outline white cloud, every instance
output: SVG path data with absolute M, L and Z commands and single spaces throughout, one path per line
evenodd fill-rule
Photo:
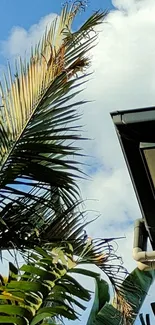
M 151 106 L 155 104 L 155 41 L 154 37 L 155 31 L 155 4 L 152 0 L 142 1 L 128 1 L 120 0 L 115 2 L 117 10 L 110 12 L 99 36 L 99 41 L 97 47 L 92 51 L 93 59 L 92 67 L 95 72 L 93 78 L 89 83 L 84 94 L 85 98 L 91 99 L 95 99 L 95 103 L 89 104 L 84 110 L 84 123 L 87 129 L 87 135 L 96 140 L 87 143 L 86 148 L 88 153 L 95 156 L 95 161 L 100 163 L 100 169 L 92 175 L 93 181 L 88 183 L 82 184 L 83 191 L 86 197 L 96 198 L 100 199 L 98 203 L 94 202 L 93 205 L 97 207 L 96 209 L 101 211 L 103 216 L 101 222 L 101 226 L 117 222 L 120 229 L 120 233 L 124 223 L 128 226 L 128 221 L 136 219 L 140 214 L 135 196 L 132 188 L 113 124 L 109 112 L 117 110 Z M 124 228 L 121 232 L 124 233 Z M 93 232 L 95 230 L 93 225 Z
M 5 57 L 9 58 L 13 56 L 15 56 L 29 54 L 31 47 L 35 45 L 40 39 L 43 35 L 45 31 L 45 29 L 49 27 L 51 23 L 57 16 L 56 14 L 52 13 L 40 19 L 39 23 L 35 24 L 30 27 L 28 31 L 23 28 L 19 26 L 17 26 L 13 27 L 10 33 L 8 40 L 4 41 L 1 42 L 1 52 Z
M 92 67 L 95 72 L 93 77 L 85 91 L 85 98 L 95 99 L 95 103 L 89 104 L 84 111 L 84 123 L 87 127 L 88 136 L 94 139 L 96 139 L 87 145 L 87 152 L 95 157 L 95 161 L 99 161 L 101 168 L 92 175 L 93 180 L 92 183 L 82 184 L 83 192 L 86 197 L 96 198 L 100 201 L 91 203 L 93 207 L 101 212 L 102 216 L 90 229 L 93 234 L 99 234 L 105 236 L 126 235 L 127 239 L 119 242 L 119 250 L 124 258 L 126 266 L 131 270 L 135 265 L 132 259 L 133 228 L 132 221 L 140 216 L 140 212 L 132 188 L 113 124 L 109 112 L 117 110 L 153 106 L 155 102 L 155 41 L 154 37 L 155 31 L 155 2 L 150 0 L 144 1 L 119 0 L 114 2 L 118 10 L 113 11 L 108 15 L 106 24 L 103 25 L 103 29 L 99 36 L 99 43 L 93 51 L 93 62 Z
M 124 109 L 148 106 L 153 105 L 155 101 L 154 89 L 155 87 L 155 66 L 154 62 L 155 52 L 155 42 L 154 38 L 155 26 L 155 21 L 154 17 L 155 11 L 155 4 L 148 0 L 148 6 L 146 14 L 143 8 L 143 1 L 141 1 L 141 9 L 135 11 L 135 5 L 130 15 L 118 10 L 112 12 L 108 15 L 106 24 L 103 25 L 103 30 L 99 35 L 99 43 L 93 51 L 93 64 L 92 66 L 95 71 L 93 78 L 89 83 L 85 93 L 85 98 L 95 99 L 95 103 L 90 104 L 86 109 L 85 120 L 91 137 L 96 139 L 96 144 L 89 144 L 95 155 L 103 158 L 105 164 L 109 166 L 118 167 L 122 166 L 123 161 L 119 151 L 116 137 L 109 113 L 110 111 Z M 124 4 L 124 1 L 117 1 L 117 2 Z M 148 16 L 148 8 L 151 6 Z
M 109 13 L 100 33 L 98 45 L 92 51 L 92 67 L 94 74 L 87 86 L 83 94 L 84 99 L 95 100 L 92 104 L 87 104 L 83 110 L 84 114 L 83 118 L 83 122 L 86 126 L 87 136 L 95 140 L 85 143 L 85 149 L 88 154 L 95 157 L 89 162 L 94 165 L 91 171 L 92 181 L 84 182 L 81 183 L 84 198 L 95 199 L 99 201 L 87 201 L 86 206 L 90 209 L 98 210 L 102 216 L 94 224 L 89 226 L 90 235 L 106 237 L 126 235 L 126 239 L 120 240 L 119 249 L 130 271 L 135 265 L 131 257 L 132 253 L 133 220 L 139 217 L 140 213 L 127 171 L 110 115 L 111 111 L 117 110 L 151 106 L 155 104 L 155 4 L 154 0 L 115 0 L 113 3 L 117 9 Z M 33 25 L 28 32 L 20 27 L 13 29 L 8 40 L 2 44 L 3 53 L 8 57 L 19 54 L 23 54 L 28 47 L 39 39 L 42 34 L 46 24 L 53 19 L 53 13 L 40 21 L 38 25 Z

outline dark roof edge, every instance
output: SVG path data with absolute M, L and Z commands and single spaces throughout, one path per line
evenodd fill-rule
M 126 124 L 144 122 L 154 120 L 155 120 L 155 106 L 152 106 L 152 107 L 136 109 L 125 110 L 112 112 L 110 114 L 112 118 L 115 125 L 122 124 Z

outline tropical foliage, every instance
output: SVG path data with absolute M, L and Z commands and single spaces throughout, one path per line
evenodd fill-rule
M 11 263 L 9 263 L 9 276 L 7 280 L 1 276 L 0 297 L 0 324 L 7 323 L 24 325 L 25 324 L 29 324 L 33 325 L 38 324 L 55 324 L 57 319 L 61 320 L 62 317 L 72 320 L 79 318 L 79 314 L 75 311 L 77 308 L 85 310 L 85 302 L 89 301 L 90 297 L 90 292 L 84 288 L 75 279 L 74 274 L 81 274 L 98 279 L 100 278 L 99 274 L 85 269 L 76 268 L 74 267 L 84 263 L 89 260 L 90 252 L 93 251 L 93 246 L 90 242 L 80 256 L 76 260 L 73 256 L 73 247 L 67 242 L 62 242 L 60 246 L 52 244 L 46 250 L 36 246 L 31 252 L 28 258 L 28 263 L 18 269 Z M 108 294 L 103 285 L 102 289 L 103 289 L 101 297 L 105 302 Z
M 96 12 L 76 31 L 72 33 L 72 24 L 77 14 L 84 6 L 82 1 L 76 1 L 71 5 L 65 5 L 60 16 L 55 19 L 52 24 L 48 26 L 42 39 L 31 51 L 23 61 L 20 57 L 15 63 L 15 68 L 8 66 L 7 73 L 3 76 L 0 86 L 0 181 L 0 252 L 3 259 L 2 251 L 11 249 L 20 251 L 25 260 L 25 264 L 20 268 L 9 262 L 9 274 L 7 279 L 0 276 L 0 324 L 51 324 L 55 325 L 58 319 L 61 323 L 62 316 L 75 321 L 79 316 L 76 311 L 76 306 L 84 310 L 83 301 L 87 302 L 90 298 L 90 292 L 81 286 L 74 278 L 74 274 L 81 274 L 95 278 L 96 284 L 95 300 L 91 314 L 88 321 L 88 325 L 99 325 L 118 314 L 124 320 L 133 319 L 142 301 L 136 300 L 132 306 L 133 295 L 131 277 L 139 284 L 145 276 L 136 271 L 122 283 L 122 275 L 126 272 L 120 264 L 120 260 L 115 254 L 112 244 L 112 239 L 90 239 L 84 229 L 87 224 L 86 213 L 79 208 L 81 201 L 80 192 L 76 181 L 80 177 L 84 177 L 79 167 L 82 155 L 76 141 L 81 140 L 78 107 L 86 102 L 76 99 L 88 77 L 88 68 L 90 63 L 89 54 L 90 49 L 95 45 L 97 38 L 96 28 L 105 18 L 106 12 Z M 80 268 L 82 263 L 87 264 L 93 263 L 106 273 L 116 291 L 116 299 L 113 305 L 108 304 L 110 298 L 108 284 L 100 278 L 99 274 Z M 151 273 L 147 273 L 146 278 L 149 287 L 152 280 Z M 146 295 L 141 291 L 142 298 Z
M 72 205 L 79 195 L 75 178 L 78 177 L 79 167 L 76 159 L 79 155 L 78 149 L 74 144 L 80 137 L 77 123 L 78 117 L 77 106 L 82 105 L 84 101 L 73 102 L 74 97 L 80 92 L 79 86 L 83 84 L 85 76 L 81 74 L 89 64 L 88 53 L 97 37 L 96 32 L 91 38 L 89 34 L 96 25 L 100 24 L 104 17 L 104 13 L 95 13 L 88 20 L 77 32 L 71 34 L 71 25 L 74 18 L 81 6 L 78 2 L 69 8 L 67 4 L 63 9 L 61 14 L 46 31 L 41 41 L 32 51 L 30 59 L 24 61 L 20 59 L 16 63 L 16 69 L 13 79 L 10 66 L 8 64 L 8 73 L 4 76 L 1 85 L 0 133 L 1 137 L 0 150 L 0 209 L 1 235 L 0 244 L 2 249 L 12 248 L 31 247 L 39 240 L 44 240 L 43 231 L 45 224 L 49 226 L 56 211 Z M 45 234 L 48 238 L 48 230 Z
M 96 287 L 94 301 L 90 315 L 88 320 L 87 325 L 133 325 L 141 307 L 147 294 L 150 287 L 153 282 L 155 275 L 155 270 L 145 272 L 138 269 L 136 269 L 132 272 L 131 272 L 121 284 L 113 301 L 113 303 L 109 303 L 110 300 L 108 284 L 103 280 L 96 278 Z M 146 323 L 144 322 L 144 318 L 142 314 L 140 314 L 140 318 L 143 325 L 150 325 L 149 320 L 149 315 L 146 316 Z
M 84 104 L 84 100 L 74 101 L 75 96 L 79 94 L 88 77 L 87 69 L 89 65 L 89 50 L 94 46 L 97 39 L 96 27 L 102 22 L 107 13 L 101 12 L 96 12 L 76 31 L 72 33 L 72 23 L 78 12 L 84 7 L 82 1 L 76 1 L 70 7 L 67 3 L 60 14 L 47 29 L 41 41 L 31 51 L 31 55 L 23 60 L 19 58 L 15 63 L 15 68 L 11 68 L 8 63 L 8 72 L 3 76 L 0 86 L 1 101 L 0 112 L 0 236 L 1 259 L 3 258 L 2 251 L 11 249 L 20 251 L 27 262 L 19 269 L 11 263 L 7 281 L 1 275 L 0 298 L 0 323 L 23 324 L 43 324 L 56 322 L 55 317 L 66 317 L 73 320 L 77 318 L 74 305 L 84 309 L 83 304 L 78 299 L 89 301 L 90 293 L 79 284 L 68 272 L 84 274 L 95 277 L 95 273 L 74 267 L 82 263 L 93 263 L 99 266 L 110 278 L 115 287 L 119 265 L 113 265 L 113 261 L 117 259 L 111 244 L 111 239 L 89 239 L 83 227 L 87 224 L 85 212 L 80 212 L 79 206 L 81 200 L 76 180 L 82 176 L 79 166 L 78 158 L 82 156 L 76 144 L 76 140 L 82 139 L 80 133 L 78 106 Z
M 59 315 L 65 317 L 68 319 L 75 320 L 77 316 L 71 304 L 75 304 L 82 309 L 85 307 L 77 300 L 74 298 L 80 298 L 83 300 L 88 301 L 90 297 L 90 293 L 86 290 L 67 273 L 71 269 L 76 265 L 72 260 L 72 246 L 67 244 L 62 247 L 53 248 L 49 251 L 42 250 L 40 247 L 36 247 L 29 257 L 29 263 L 22 266 L 20 270 L 20 275 L 18 269 L 10 263 L 10 274 L 7 283 L 3 282 L 1 285 L 1 293 L 0 298 L 1 302 L 0 309 L 0 323 L 27 324 L 35 325 L 45 320 L 47 324 L 49 317 L 51 320 L 55 316 Z

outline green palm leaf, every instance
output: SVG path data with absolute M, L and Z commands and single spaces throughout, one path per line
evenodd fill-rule
M 75 272 L 85 272 L 73 269 L 77 264 L 92 263 L 100 267 L 110 278 L 111 282 L 115 285 L 120 265 L 113 265 L 113 260 L 117 258 L 111 244 L 112 239 L 89 239 L 83 227 L 88 224 L 85 217 L 85 212 L 81 213 L 78 208 L 79 202 L 79 192 L 75 180 L 80 176 L 79 163 L 75 160 L 80 154 L 75 142 L 80 139 L 78 121 L 79 117 L 77 109 L 84 101 L 74 102 L 75 96 L 79 94 L 82 85 L 86 80 L 82 73 L 89 64 L 88 55 L 91 48 L 97 38 L 97 34 L 92 32 L 95 27 L 103 21 L 105 13 L 96 12 L 75 32 L 71 33 L 71 25 L 75 16 L 82 6 L 82 2 L 77 2 L 70 7 L 65 5 L 61 15 L 46 32 L 41 42 L 33 49 L 29 62 L 17 61 L 15 78 L 12 77 L 9 65 L 8 72 L 1 84 L 1 96 L 2 106 L 0 112 L 0 131 L 1 135 L 0 154 L 0 249 L 17 248 L 21 250 L 32 249 L 24 252 L 28 263 L 21 268 L 22 275 L 18 275 L 18 270 L 10 264 L 10 271 L 8 283 L 2 283 L 0 298 L 0 323 L 9 322 L 19 324 L 36 324 L 41 321 L 46 321 L 59 315 L 73 320 L 78 317 L 74 310 L 75 305 L 83 309 L 85 308 L 79 300 L 88 301 L 91 294 L 81 286 L 71 274 Z M 79 258 L 73 261 L 73 252 Z
M 77 314 L 74 310 L 75 305 L 83 309 L 85 308 L 78 300 L 89 301 L 90 297 L 88 290 L 84 289 L 76 280 L 76 288 L 74 278 L 67 274 L 68 270 L 77 264 L 73 261 L 70 267 L 70 262 L 73 258 L 71 251 L 68 253 L 64 247 L 59 247 L 55 248 L 50 251 L 44 250 L 38 247 L 33 251 L 29 259 L 29 264 L 23 265 L 20 271 L 23 274 L 17 274 L 17 270 L 10 262 L 11 276 L 9 278 L 7 283 L 2 283 L 0 287 L 0 323 L 5 322 L 9 316 L 12 321 L 14 316 L 15 323 L 18 318 L 22 321 L 23 319 L 23 324 L 29 324 L 33 325 L 37 324 L 41 321 L 60 316 L 69 319 L 74 320 L 78 318 Z
M 11 263 L 9 264 L 10 268 L 8 282 L 1 277 L 0 296 L 0 323 L 6 322 L 8 315 L 12 321 L 13 317 L 14 317 L 15 324 L 18 317 L 24 323 L 26 318 L 27 324 L 33 325 L 38 324 L 42 321 L 53 320 L 58 317 L 66 317 L 67 319 L 74 320 L 80 316 L 75 311 L 75 305 L 81 309 L 84 310 L 83 302 L 90 300 L 90 292 L 83 287 L 74 277 L 74 273 L 96 278 L 96 291 L 92 314 L 95 322 L 95 317 L 98 317 L 98 310 L 102 311 L 103 308 L 109 300 L 109 287 L 105 280 L 100 279 L 100 275 L 94 272 L 74 267 L 82 263 L 82 259 L 84 255 L 83 261 L 85 264 L 87 252 L 92 250 L 92 244 L 89 240 L 85 241 L 85 246 L 79 259 L 73 257 L 74 251 L 72 245 L 67 242 L 62 242 L 56 245 L 53 243 L 50 248 L 46 249 L 39 247 L 35 247 L 28 256 L 28 263 L 22 266 L 19 273 L 18 269 Z M 89 325 L 91 324 L 91 317 L 90 320 Z
M 77 261 L 78 265 L 85 264 L 94 264 L 97 266 L 108 276 L 114 287 L 119 286 L 122 276 L 126 271 L 121 265 L 121 260 L 115 253 L 115 251 L 112 245 L 113 238 L 101 239 L 92 239 L 88 237 L 84 227 L 90 223 L 86 221 L 87 215 L 85 211 L 81 212 L 78 207 L 81 202 L 77 202 L 72 207 L 66 208 L 62 211 L 56 213 L 48 208 L 37 206 L 41 213 L 46 216 L 46 226 L 44 220 L 37 223 L 36 225 L 36 229 L 34 229 L 34 225 L 27 224 L 26 219 L 21 221 L 20 220 L 20 216 L 16 219 L 16 223 L 14 223 L 14 217 L 12 221 L 8 220 L 9 229 L 7 233 L 3 235 L 2 241 L 2 245 L 4 245 L 5 241 L 12 236 L 14 242 L 20 250 L 24 247 L 34 247 L 36 244 L 46 249 L 54 249 L 58 246 L 65 245 L 67 251 L 77 256 Z M 24 257 L 29 257 L 29 251 L 24 251 Z M 77 268 L 71 272 L 78 272 Z

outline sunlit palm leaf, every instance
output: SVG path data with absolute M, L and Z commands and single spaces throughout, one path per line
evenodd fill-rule
M 10 263 L 10 274 L 8 280 L 6 283 L 1 278 L 0 295 L 0 324 L 4 323 L 10 317 L 12 323 L 14 316 L 14 323 L 18 324 L 18 317 L 22 320 L 27 320 L 26 324 L 32 324 L 30 325 L 40 324 L 40 321 L 47 320 L 55 317 L 62 316 L 72 320 L 77 319 L 78 315 L 74 309 L 75 304 L 82 309 L 85 307 L 79 301 L 89 301 L 90 297 L 88 290 L 84 289 L 77 281 L 75 286 L 75 280 L 70 276 L 66 272 L 76 264 L 73 260 L 73 251 L 70 245 L 66 251 L 66 248 L 61 246 L 53 249 L 49 252 L 36 247 L 29 258 L 29 263 L 21 267 L 22 275 L 18 274 L 18 270 Z
M 0 149 L 0 220 L 7 237 L 9 228 L 8 222 L 15 215 L 16 224 L 23 216 L 23 222 L 30 222 L 29 227 L 36 220 L 33 231 L 37 222 L 42 220 L 37 205 L 41 210 L 43 205 L 54 210 L 63 205 L 69 207 L 78 195 L 78 189 L 74 179 L 78 176 L 79 168 L 74 156 L 78 156 L 78 149 L 73 143 L 81 137 L 78 133 L 79 127 L 75 122 L 79 117 L 76 106 L 83 104 L 83 101 L 73 103 L 74 98 L 79 92 L 79 87 L 84 81 L 84 76 L 77 74 L 89 65 L 88 53 L 97 37 L 96 33 L 90 34 L 95 26 L 101 23 L 106 13 L 95 13 L 88 20 L 77 32 L 71 33 L 72 21 L 83 3 L 77 2 L 70 7 L 66 4 L 60 15 L 46 32 L 42 40 L 34 49 L 28 62 L 20 60 L 16 65 L 16 75 L 12 77 L 11 69 L 8 65 L 8 73 L 3 79 L 1 87 L 0 132 L 1 136 Z M 4 230 L 0 236 L 3 237 Z
M 74 249 L 70 243 L 64 241 L 55 245 L 54 243 L 50 245 L 50 249 L 46 250 L 39 247 L 35 247 L 28 256 L 28 263 L 21 267 L 22 274 L 20 275 L 17 269 L 10 262 L 10 269 L 8 281 L 4 281 L 1 276 L 0 297 L 0 323 L 4 323 L 4 312 L 6 316 L 18 318 L 19 317 L 23 317 L 27 319 L 27 324 L 35 325 L 44 320 L 59 316 L 73 320 L 77 319 L 78 315 L 75 311 L 75 306 L 83 310 L 86 309 L 82 302 L 89 301 L 90 297 L 90 293 L 76 281 L 73 274 L 79 274 L 95 278 L 97 282 L 97 302 L 99 298 L 99 304 L 95 304 L 93 314 L 98 316 L 98 309 L 101 309 L 110 298 L 107 282 L 100 279 L 100 275 L 94 272 L 85 269 L 75 268 L 78 264 L 86 262 L 86 257 L 88 250 L 92 252 L 92 244 L 87 238 L 87 242 L 85 239 L 85 246 L 80 258 L 78 260 L 74 255 Z M 16 324 L 16 319 L 13 320 Z

